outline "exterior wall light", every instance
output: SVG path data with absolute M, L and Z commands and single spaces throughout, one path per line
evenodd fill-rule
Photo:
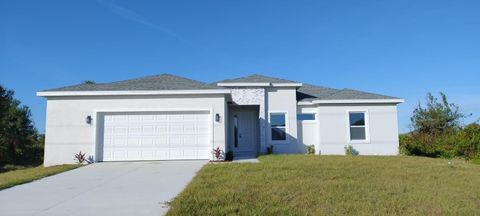
M 220 116 L 217 112 L 215 116 L 215 121 L 218 122 L 220 122 Z
M 86 118 L 86 122 L 87 124 L 91 124 L 92 122 L 92 118 L 89 114 Z

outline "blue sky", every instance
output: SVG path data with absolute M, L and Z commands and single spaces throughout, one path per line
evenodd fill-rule
M 401 132 L 408 131 L 409 117 L 416 103 L 424 99 L 427 92 L 445 92 L 452 102 L 458 103 L 464 111 L 474 115 L 465 121 L 470 122 L 480 119 L 480 1 L 449 1 L 443 0 L 421 1 L 277 1 L 218 0 L 212 1 L 110 1 L 79 0 L 35 1 L 1 0 L 0 5 L 0 84 L 16 91 L 16 97 L 31 108 L 37 128 L 43 132 L 45 121 L 45 99 L 34 96 L 38 90 L 80 83 L 84 80 L 107 82 L 163 73 L 169 73 L 208 82 L 256 73 L 336 88 L 351 88 L 405 98 L 407 102 L 399 106 L 399 125 Z

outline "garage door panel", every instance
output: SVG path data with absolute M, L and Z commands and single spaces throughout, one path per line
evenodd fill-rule
M 210 156 L 210 115 L 206 112 L 178 112 L 166 113 L 134 113 L 104 114 L 104 124 L 103 161 L 138 160 L 159 160 L 182 159 L 208 159 Z

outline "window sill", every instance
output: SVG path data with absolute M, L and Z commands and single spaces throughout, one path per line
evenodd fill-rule
M 370 140 L 349 140 L 349 143 L 352 144 L 370 144 Z

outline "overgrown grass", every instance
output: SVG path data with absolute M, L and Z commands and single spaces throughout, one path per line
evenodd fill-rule
M 260 156 L 261 163 L 254 164 L 236 163 L 206 165 L 179 196 L 172 201 L 168 215 L 330 215 L 334 214 L 361 215 L 480 215 L 480 166 L 461 160 L 453 160 L 453 166 L 449 166 L 447 160 L 421 157 L 366 157 L 283 155 Z
M 0 173 L 0 190 L 14 186 L 20 184 L 26 183 L 62 172 L 73 169 L 79 167 L 79 165 L 64 165 L 48 167 L 44 167 L 42 166 L 32 167 L 6 166 L 0 168 L 3 172 Z

